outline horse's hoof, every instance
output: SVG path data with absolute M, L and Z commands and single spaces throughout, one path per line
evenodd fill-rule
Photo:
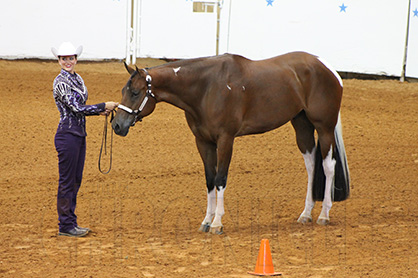
M 301 215 L 297 221 L 299 223 L 303 224 L 307 224 L 312 222 L 312 217 L 302 216 Z
M 209 232 L 210 228 L 210 224 L 202 224 L 199 229 L 200 232 L 204 232 L 205 233 Z
M 318 225 L 325 226 L 329 224 L 330 220 L 325 218 L 318 218 L 317 223 Z
M 220 227 L 211 227 L 210 230 L 211 233 L 214 234 L 220 235 L 223 234 L 223 226 L 218 226 Z

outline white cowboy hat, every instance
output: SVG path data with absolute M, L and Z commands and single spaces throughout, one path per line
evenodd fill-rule
M 81 55 L 83 48 L 84 47 L 80 46 L 76 49 L 71 42 L 63 42 L 58 49 L 58 51 L 56 48 L 52 47 L 51 50 L 54 56 L 58 58 L 60 56 L 69 56 L 76 55 L 77 57 Z

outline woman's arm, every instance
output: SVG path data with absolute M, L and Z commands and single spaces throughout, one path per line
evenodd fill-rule
M 59 83 L 54 87 L 55 95 L 63 104 L 71 109 L 75 113 L 81 113 L 85 115 L 98 115 L 101 113 L 106 111 L 106 105 L 104 102 L 99 104 L 89 105 L 83 104 L 78 100 L 76 95 L 69 85 L 64 83 Z

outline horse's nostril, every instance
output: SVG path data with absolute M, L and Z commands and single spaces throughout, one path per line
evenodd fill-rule
M 120 126 L 117 124 L 113 124 L 113 128 L 116 134 L 117 133 L 120 131 Z

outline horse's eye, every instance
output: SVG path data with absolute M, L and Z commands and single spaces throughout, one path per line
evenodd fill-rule
M 138 96 L 139 94 L 139 90 L 131 90 L 132 95 L 134 96 Z

